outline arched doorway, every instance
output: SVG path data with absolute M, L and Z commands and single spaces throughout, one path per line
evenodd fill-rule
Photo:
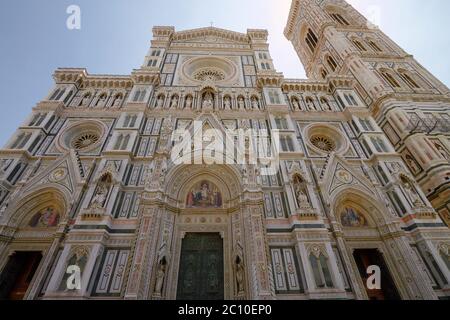
M 164 250 L 168 256 L 169 266 L 167 281 L 167 298 L 172 299 L 212 299 L 216 300 L 235 299 L 244 294 L 242 287 L 243 282 L 247 282 L 248 278 L 246 274 L 239 284 L 237 280 L 243 273 L 237 274 L 238 269 L 235 265 L 235 261 L 246 261 L 245 256 L 246 252 L 243 227 L 244 222 L 241 213 L 242 187 L 236 167 L 223 165 L 189 165 L 176 168 L 168 175 L 167 188 L 167 195 L 171 195 L 167 201 L 176 205 L 173 211 L 173 224 L 165 231 L 167 240 L 158 247 L 172 247 L 172 252 L 168 253 L 168 249 Z
M 59 240 L 56 239 L 56 234 L 67 211 L 65 197 L 61 192 L 53 189 L 47 189 L 36 193 L 30 194 L 17 203 L 11 205 L 11 210 L 7 212 L 7 218 L 9 225 L 15 229 L 10 242 L 3 253 L 3 257 L 0 261 L 0 299 L 23 300 L 21 299 L 35 298 L 40 295 L 43 283 L 46 275 L 45 270 L 58 248 Z
M 342 232 L 345 248 L 341 248 L 348 254 L 349 262 L 348 267 L 353 269 L 348 272 L 353 275 L 351 281 L 353 287 L 358 286 L 364 294 L 365 297 L 370 300 L 397 300 L 401 299 L 402 285 L 401 276 L 396 264 L 389 245 L 384 241 L 379 228 L 386 224 L 388 219 L 370 196 L 362 195 L 358 192 L 349 190 L 337 197 L 336 204 L 334 210 L 337 221 L 340 225 Z M 373 286 L 368 284 L 368 280 L 372 285 L 373 265 L 377 268 L 377 272 L 380 276 L 380 282 Z

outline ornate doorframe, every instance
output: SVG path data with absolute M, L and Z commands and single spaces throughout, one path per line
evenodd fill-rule
M 233 299 L 233 294 L 234 286 L 232 265 L 231 252 L 231 232 L 230 217 L 225 213 L 216 214 L 212 213 L 198 214 L 182 214 L 178 215 L 173 236 L 174 244 L 173 260 L 170 267 L 168 282 L 168 299 L 175 300 L 177 295 L 179 271 L 181 256 L 182 241 L 187 233 L 219 233 L 223 240 L 223 256 L 224 270 L 224 294 L 225 300 Z

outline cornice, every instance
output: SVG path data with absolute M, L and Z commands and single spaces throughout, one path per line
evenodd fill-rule
M 133 84 L 130 76 L 124 75 L 90 75 L 86 69 L 82 68 L 59 68 L 54 72 L 53 77 L 57 84 L 73 84 L 80 88 L 121 88 L 125 89 L 127 88 L 131 88 Z

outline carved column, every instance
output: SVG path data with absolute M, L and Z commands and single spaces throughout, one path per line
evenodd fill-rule
M 411 248 L 407 240 L 396 224 L 391 224 L 380 227 L 380 232 L 381 232 L 394 263 L 397 268 L 399 277 L 401 279 L 404 291 L 409 296 L 405 297 L 412 300 L 436 300 L 437 297 L 433 289 L 429 284 L 425 276 L 415 262 Z
M 261 203 L 253 203 L 246 205 L 243 211 L 244 219 L 244 233 L 246 248 L 246 258 L 247 273 L 250 278 L 248 282 L 250 286 L 249 291 L 249 297 L 254 300 L 266 300 L 274 298 L 273 286 L 273 279 L 271 276 L 271 271 L 269 254 L 267 244 L 266 228 L 263 222 L 263 208 Z
M 41 286 L 46 277 L 50 271 L 52 263 L 56 263 L 55 258 L 58 252 L 59 247 L 64 233 L 58 233 L 54 239 L 49 249 L 45 253 L 44 258 L 40 264 L 39 268 L 36 273 L 34 279 L 33 283 L 30 284 L 30 289 L 24 299 L 25 300 L 32 300 L 38 297 Z
M 154 261 L 154 257 L 157 252 L 157 244 L 161 227 L 161 218 L 163 210 L 158 203 L 154 201 L 157 195 L 154 193 L 148 193 L 143 196 L 143 201 L 140 224 L 137 232 L 133 255 L 133 260 L 124 299 L 147 299 L 149 292 L 150 281 L 149 277 L 153 272 L 154 265 L 150 262 Z

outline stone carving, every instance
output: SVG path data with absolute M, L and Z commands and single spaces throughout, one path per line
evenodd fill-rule
M 299 175 L 295 175 L 294 180 L 294 187 L 295 193 L 299 208 L 304 209 L 312 208 L 307 194 L 307 189 L 305 181 Z
M 179 99 L 178 96 L 175 95 L 172 99 L 171 106 L 172 109 L 174 109 L 178 108 L 178 103 Z
M 245 270 L 244 265 L 242 260 L 238 255 L 235 260 L 235 272 L 236 284 L 237 294 L 239 295 L 244 293 L 245 291 L 245 285 L 244 287 L 245 279 Z
M 4 203 L 0 208 L 0 221 L 2 220 L 3 216 L 4 216 L 6 211 L 8 208 L 8 203 Z
M 244 110 L 245 108 L 245 102 L 243 98 L 241 97 L 239 97 L 238 102 L 239 110 Z
M 113 107 L 119 107 L 121 105 L 122 101 L 123 98 L 121 94 L 117 94 L 114 99 L 113 104 L 112 102 Z
M 157 100 L 157 103 L 156 108 L 160 109 L 162 108 L 164 103 L 164 99 L 162 95 L 160 95 Z
M 437 149 L 441 155 L 445 160 L 450 161 L 450 156 L 446 150 L 439 144 L 435 143 L 435 145 Z
M 91 98 L 91 96 L 88 92 L 88 94 L 85 94 L 80 104 L 80 106 L 88 106 L 88 104 Z
M 167 152 L 168 152 L 170 148 L 171 137 L 173 129 L 172 118 L 168 118 L 164 120 L 161 130 L 160 143 L 159 141 L 158 152 L 162 153 Z
M 294 110 L 301 110 L 298 100 L 294 98 L 292 101 L 293 106 Z
M 99 209 L 104 207 L 112 184 L 112 180 L 110 175 L 109 174 L 105 174 L 100 180 L 97 187 L 96 191 L 91 201 L 90 208 L 93 209 Z
M 202 109 L 207 111 L 208 110 L 212 110 L 214 106 L 213 97 L 211 93 L 210 92 L 206 92 L 208 93 L 205 93 L 202 105 Z
M 185 108 L 187 109 L 191 109 L 193 100 L 192 101 L 192 97 L 189 95 L 186 99 L 185 104 Z
M 423 207 L 423 204 L 415 188 L 411 182 L 406 177 L 402 176 L 401 177 L 401 182 L 407 196 L 413 205 L 420 207 Z
M 231 100 L 229 96 L 226 96 L 224 99 L 224 110 L 230 110 L 232 109 L 231 104 Z
M 154 291 L 156 296 L 161 296 L 165 278 L 166 272 L 166 260 L 164 257 L 158 264 L 158 266 L 156 274 L 156 278 L 155 289 Z
M 104 205 L 108 194 L 108 190 L 107 186 L 103 185 L 99 185 L 97 190 L 91 202 L 91 208 L 103 208 Z
M 256 98 L 252 98 L 252 109 L 257 110 L 259 109 L 259 103 L 257 99 Z

